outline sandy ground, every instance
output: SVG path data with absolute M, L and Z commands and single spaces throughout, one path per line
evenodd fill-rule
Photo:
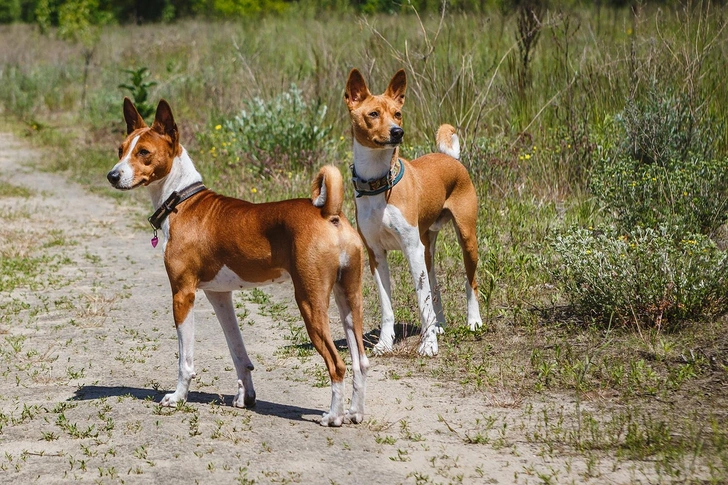
M 236 296 L 246 344 L 256 366 L 253 376 L 259 401 L 254 409 L 235 409 L 230 406 L 236 378 L 220 327 L 202 292 L 197 293 L 196 377 L 187 404 L 177 409 L 162 409 L 156 404 L 176 383 L 177 343 L 171 316 L 171 300 L 160 248 L 150 246 L 151 231 L 143 228 L 148 209 L 90 194 L 61 175 L 33 169 L 39 155 L 8 134 L 0 134 L 0 183 L 31 188 L 31 193 L 0 197 L 0 249 L 45 258 L 40 265 L 43 272 L 20 287 L 0 293 L 0 482 L 201 483 L 310 483 L 314 484 L 425 483 L 632 483 L 646 479 L 637 468 L 603 459 L 595 465 L 578 456 L 545 449 L 533 438 L 535 417 L 539 409 L 572 406 L 569 400 L 555 395 L 534 403 L 495 393 L 465 394 L 457 384 L 403 375 L 398 358 L 372 357 L 368 383 L 365 422 L 336 429 L 322 428 L 317 422 L 329 403 L 330 393 L 321 357 L 295 355 L 303 348 L 290 346 L 291 329 L 302 326 L 288 284 L 264 289 L 271 302 L 249 292 Z M 286 304 L 293 321 L 268 316 L 276 303 Z M 338 315 L 331 324 L 340 333 Z

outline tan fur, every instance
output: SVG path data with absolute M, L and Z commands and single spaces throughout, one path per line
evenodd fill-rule
M 343 196 L 343 180 L 339 170 L 332 166 L 323 166 L 312 183 L 312 199 L 296 199 L 258 204 L 217 194 L 211 190 L 204 190 L 179 205 L 169 216 L 169 237 L 165 247 L 164 260 L 173 296 L 173 317 L 177 327 L 185 322 L 194 305 L 196 291 L 201 284 L 212 281 L 224 265 L 247 283 L 266 284 L 288 273 L 294 285 L 295 297 L 313 345 L 325 361 L 332 383 L 342 383 L 346 367 L 336 349 L 330 333 L 328 311 L 330 294 L 335 289 L 351 310 L 355 348 L 350 350 L 364 356 L 362 367 L 368 366 L 363 343 L 361 277 L 363 262 L 363 246 L 359 237 L 342 212 Z M 169 175 L 174 158 L 182 152 L 177 129 L 168 105 L 162 100 L 153 126 L 147 127 L 130 101 L 126 100 L 124 108 L 128 134 L 120 149 L 120 157 L 129 151 L 131 140 L 139 136 L 130 163 L 134 172 L 133 187 L 158 182 Z M 322 207 L 315 207 L 311 201 L 318 198 L 323 190 L 326 196 Z M 113 183 L 111 171 L 108 178 Z M 340 420 L 331 425 L 341 425 Z
M 388 148 L 394 151 L 388 166 L 393 166 L 397 159 L 403 160 L 405 172 L 401 181 L 385 194 L 387 205 L 397 207 L 410 225 L 418 227 L 421 240 L 425 248 L 425 262 L 429 273 L 433 263 L 433 256 L 430 252 L 430 243 L 444 223 L 452 219 L 461 244 L 468 283 L 477 296 L 477 284 L 475 275 L 478 259 L 478 248 L 476 230 L 478 206 L 477 195 L 466 168 L 456 159 L 441 153 L 429 154 L 407 162 L 399 156 L 398 146 L 401 142 L 401 133 L 398 139 L 393 136 L 393 128 L 401 132 L 402 114 L 401 110 L 404 104 L 406 88 L 406 74 L 402 69 L 394 75 L 384 93 L 380 95 L 372 95 L 359 71 L 355 69 L 350 72 L 345 91 L 345 101 L 349 110 L 353 137 L 357 143 L 363 147 L 385 153 Z M 371 244 L 377 244 L 360 231 L 369 254 L 370 267 L 373 273 L 379 264 L 375 259 Z M 450 125 L 442 125 L 438 131 L 438 138 L 451 144 L 455 129 Z M 357 203 L 357 222 L 361 227 L 359 208 Z M 355 153 L 355 168 L 357 162 Z

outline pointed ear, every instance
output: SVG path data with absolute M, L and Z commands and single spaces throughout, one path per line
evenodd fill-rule
M 159 102 L 156 112 L 154 122 L 152 125 L 152 129 L 161 134 L 170 136 L 170 137 L 175 145 L 178 141 L 178 129 L 173 117 L 171 109 L 168 103 L 163 98 Z
M 405 69 L 401 69 L 395 73 L 395 74 L 391 80 L 384 94 L 384 95 L 393 99 L 398 103 L 400 107 L 404 104 L 405 98 L 405 94 L 407 83 Z
M 353 110 L 356 106 L 369 96 L 370 94 L 365 81 L 362 75 L 357 69 L 353 69 L 350 73 L 348 78 L 344 97 L 349 110 Z
M 123 106 L 124 117 L 127 127 L 127 135 L 131 133 L 137 129 L 142 128 L 147 126 L 131 100 L 125 96 Z

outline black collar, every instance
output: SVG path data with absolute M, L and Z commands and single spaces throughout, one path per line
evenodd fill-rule
M 172 212 L 176 212 L 176 206 L 201 191 L 206 189 L 202 182 L 196 182 L 178 192 L 174 191 L 167 199 L 148 219 L 155 232 L 160 229 L 163 222 Z
M 352 179 L 356 193 L 357 198 L 363 196 L 372 196 L 392 189 L 402 178 L 404 174 L 404 164 L 399 157 L 396 162 L 385 175 L 379 178 L 370 180 L 362 180 L 356 173 L 354 164 L 351 165 Z

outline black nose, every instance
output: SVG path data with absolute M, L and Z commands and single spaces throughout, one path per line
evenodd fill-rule
M 400 142 L 402 139 L 404 134 L 404 130 L 400 127 L 394 127 L 390 129 L 390 138 L 395 142 Z
M 112 170 L 107 174 L 107 178 L 109 182 L 113 185 L 116 185 L 119 181 L 121 177 L 121 173 L 117 170 Z

